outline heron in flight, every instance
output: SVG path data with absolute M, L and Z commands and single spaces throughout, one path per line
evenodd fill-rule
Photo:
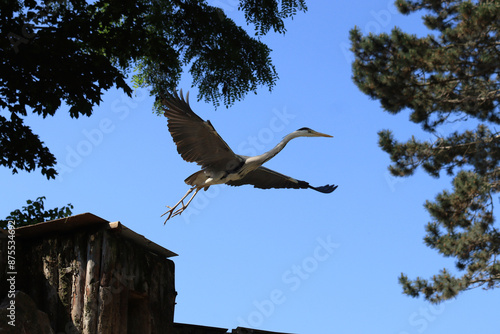
M 171 218 L 182 213 L 201 189 L 207 190 L 211 185 L 220 184 L 226 184 L 232 186 L 239 186 L 248 184 L 260 189 L 279 188 L 311 189 L 324 193 L 331 193 L 339 186 L 333 185 L 328 185 L 317 187 L 312 186 L 307 182 L 298 180 L 261 166 L 266 162 L 278 154 L 290 140 L 299 137 L 333 137 L 305 127 L 286 135 L 274 148 L 267 152 L 256 156 L 247 156 L 235 154 L 227 144 L 220 136 L 209 121 L 205 121 L 195 114 L 190 107 L 188 102 L 189 91 L 185 100 L 180 89 L 180 96 L 175 92 L 168 97 L 162 96 L 160 100 L 164 110 L 164 114 L 168 119 L 168 128 L 177 146 L 177 151 L 186 162 L 196 162 L 202 169 L 185 179 L 185 183 L 191 187 L 183 197 L 172 207 L 166 206 L 170 209 L 161 216 L 168 215 L 164 223 Z M 194 193 L 185 205 L 184 201 L 193 190 Z

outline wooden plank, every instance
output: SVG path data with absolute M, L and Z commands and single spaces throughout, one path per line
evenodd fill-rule
M 84 296 L 86 277 L 86 257 L 87 253 L 86 248 L 87 244 L 86 241 L 88 232 L 82 231 L 78 232 L 73 240 L 73 247 L 74 257 L 72 263 L 72 284 L 71 289 L 72 289 L 70 305 L 71 309 L 71 321 L 80 333 L 83 329 L 83 316 Z
M 103 236 L 101 258 L 101 268 L 99 292 L 98 307 L 98 317 L 97 332 L 101 334 L 120 334 L 119 330 L 121 321 L 125 321 L 121 318 L 120 311 L 120 293 L 124 290 L 120 288 L 118 280 L 114 277 L 117 266 L 117 243 L 115 239 L 110 233 L 109 231 L 103 231 Z
M 57 329 L 58 311 L 58 302 L 59 304 L 58 291 L 59 280 L 58 277 L 58 262 L 57 257 L 59 245 L 58 238 L 53 239 L 48 239 L 44 240 L 41 246 L 41 250 L 43 270 L 43 274 L 45 278 L 44 299 L 45 303 L 43 310 L 48 314 L 52 328 Z
M 58 315 L 56 331 L 75 331 L 75 325 L 72 321 L 71 316 L 72 283 L 73 279 L 73 268 L 75 255 L 73 247 L 74 243 L 74 237 L 65 235 L 58 240 L 60 240 L 59 247 L 57 251 L 58 273 L 58 287 L 57 292 L 59 300 L 58 307 Z
M 83 334 L 90 334 L 97 333 L 98 308 L 99 290 L 100 281 L 99 280 L 101 260 L 102 238 L 103 231 L 102 230 L 89 235 L 87 242 L 87 254 L 86 256 L 87 260 L 85 280 L 85 286 L 83 306 L 83 326 L 82 330 Z

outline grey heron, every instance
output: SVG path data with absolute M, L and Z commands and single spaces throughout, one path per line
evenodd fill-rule
M 261 166 L 266 162 L 278 154 L 290 140 L 299 137 L 333 137 L 304 127 L 287 135 L 274 148 L 267 152 L 256 156 L 247 156 L 235 154 L 227 144 L 220 136 L 210 122 L 202 119 L 193 112 L 189 105 L 189 91 L 184 98 L 180 89 L 180 96 L 175 92 L 167 97 L 162 96 L 160 100 L 164 114 L 168 119 L 168 128 L 177 147 L 178 152 L 186 162 L 196 162 L 202 169 L 185 179 L 185 183 L 192 187 L 187 192 L 173 207 L 166 206 L 170 209 L 161 216 L 168 215 L 165 222 L 184 211 L 201 189 L 207 190 L 211 185 L 222 184 L 237 186 L 248 184 L 260 189 L 279 188 L 311 189 L 324 193 L 331 193 L 339 186 L 333 185 L 328 185 L 317 187 L 312 186 L 307 182 L 298 180 Z M 194 191 L 194 193 L 185 205 L 184 199 Z M 181 202 L 183 207 L 177 209 Z

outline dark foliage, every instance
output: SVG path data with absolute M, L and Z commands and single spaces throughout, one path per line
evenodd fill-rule
M 48 179 L 55 177 L 55 158 L 43 143 L 21 119 L 29 113 L 35 113 L 44 117 L 54 115 L 63 103 L 68 105 L 71 117 L 90 116 L 95 106 L 100 104 L 103 93 L 112 87 L 121 89 L 130 96 L 133 91 L 126 80 L 131 73 L 135 87 L 148 87 L 152 95 L 174 91 L 184 68 L 188 68 L 199 91 L 198 97 L 219 106 L 221 101 L 228 106 L 263 85 L 272 89 L 277 79 L 277 74 L 270 58 L 270 49 L 258 39 L 249 35 L 224 14 L 220 8 L 211 6 L 204 0 L 101 0 L 90 3 L 84 0 L 6 1 L 0 1 L 0 48 L 2 55 L 0 66 L 0 111 L 11 116 L 0 116 L 0 165 L 11 168 L 14 174 L 20 170 L 32 171 L 38 167 Z M 267 33 L 271 28 L 280 33 L 285 32 L 284 19 L 307 9 L 301 0 L 275 1 L 240 0 L 240 5 L 249 23 L 254 24 L 258 36 Z
M 35 201 L 27 200 L 27 205 L 22 207 L 22 209 L 17 209 L 11 212 L 4 220 L 0 220 L 0 229 L 7 229 L 9 221 L 14 222 L 11 224 L 14 228 L 31 225 L 55 219 L 71 216 L 73 207 L 73 205 L 69 204 L 60 208 L 55 208 L 47 210 L 44 209 L 44 203 L 45 197 L 43 196 L 37 198 Z

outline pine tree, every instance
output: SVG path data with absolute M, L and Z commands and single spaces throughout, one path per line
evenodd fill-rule
M 350 37 L 355 58 L 353 65 L 353 79 L 362 92 L 379 101 L 385 110 L 394 115 L 406 109 L 410 111 L 410 120 L 438 139 L 422 141 L 413 137 L 405 142 L 397 141 L 390 130 L 379 131 L 379 146 L 389 154 L 393 164 L 388 168 L 394 176 L 411 176 L 419 166 L 433 177 L 439 177 L 443 171 L 453 177 L 452 190 L 440 192 L 433 201 L 427 201 L 424 206 L 432 218 L 426 228 L 425 244 L 446 257 L 455 258 L 456 270 L 444 269 L 429 280 L 418 277 L 412 280 L 402 273 L 399 280 L 405 294 L 415 297 L 422 296 L 434 304 L 452 298 L 462 291 L 478 287 L 489 289 L 500 287 L 500 233 L 495 225 L 494 208 L 500 189 L 500 135 L 495 128 L 500 122 L 499 106 L 500 98 L 500 1 L 419 0 L 413 1 L 398 0 L 395 4 L 402 14 L 424 12 L 423 21 L 431 33 L 423 37 L 418 37 L 395 28 L 389 33 L 363 36 L 357 28 L 351 30 Z M 469 130 L 446 132 L 445 125 L 462 121 Z

